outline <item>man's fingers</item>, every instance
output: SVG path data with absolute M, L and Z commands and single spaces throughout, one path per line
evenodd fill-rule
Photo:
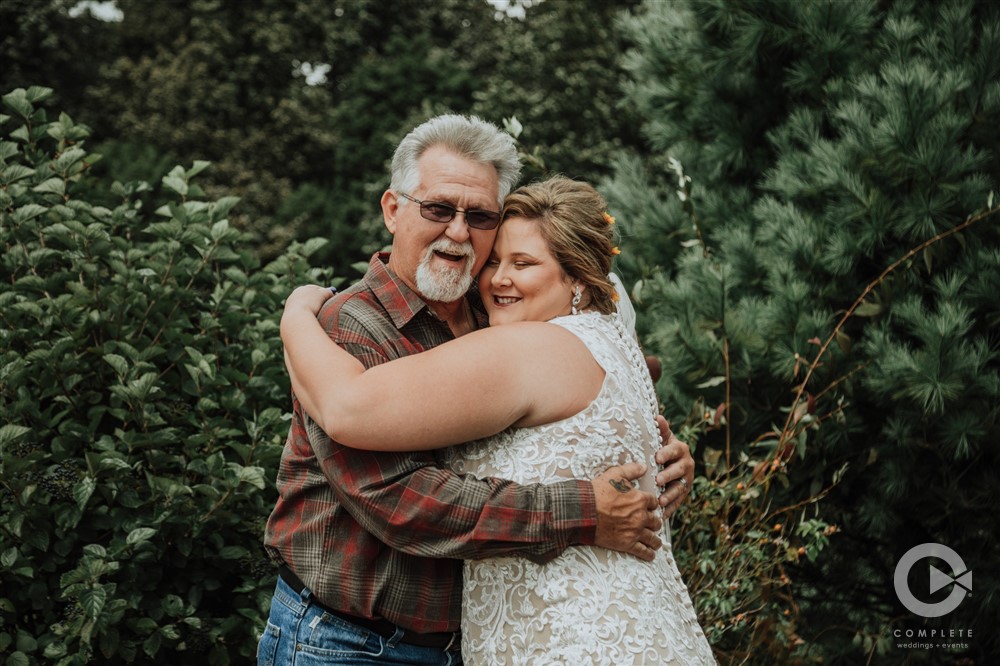
M 663 507 L 662 512 L 664 517 L 668 519 L 672 517 L 674 513 L 678 510 L 683 503 L 683 498 L 678 498 L 669 503 Z
M 663 519 L 660 510 L 648 511 L 648 517 L 646 525 L 648 529 L 654 532 L 657 532 L 663 528 Z
M 653 561 L 657 550 L 662 547 L 662 542 L 650 532 L 643 534 L 630 550 L 629 552 L 639 558 L 645 561 Z
M 659 504 L 664 509 L 664 513 L 668 516 L 682 503 L 690 491 L 690 485 L 685 477 L 681 477 L 666 485 L 664 491 L 658 498 Z
M 669 519 L 674 513 L 684 502 L 686 495 L 679 493 L 675 493 L 672 497 L 669 493 L 665 493 L 660 496 L 660 501 L 662 508 L 661 512 L 664 517 L 665 518 Z
M 646 467 L 644 464 L 636 462 L 630 462 L 609 470 L 607 471 L 612 472 L 617 476 L 630 481 L 639 479 L 646 473 Z

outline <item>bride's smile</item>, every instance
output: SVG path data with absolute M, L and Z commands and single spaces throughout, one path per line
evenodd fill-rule
M 552 254 L 540 231 L 538 222 L 521 217 L 510 217 L 502 223 L 492 252 L 479 276 L 480 291 L 492 326 L 522 321 L 547 321 L 555 317 L 570 314 L 573 295 L 572 282 Z

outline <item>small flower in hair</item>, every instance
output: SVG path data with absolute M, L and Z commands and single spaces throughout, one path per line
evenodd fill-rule
M 617 290 L 612 293 L 611 297 L 614 302 L 618 302 L 619 300 L 619 295 L 617 291 Z
M 621 254 L 621 250 L 616 246 L 612 248 L 611 253 L 611 254 L 616 256 Z
M 616 223 L 616 219 L 607 212 L 606 211 L 602 214 L 604 219 L 608 225 L 612 225 Z

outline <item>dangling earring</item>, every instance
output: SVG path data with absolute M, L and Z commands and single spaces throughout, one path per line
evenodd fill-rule
M 581 286 L 577 285 L 574 290 L 574 294 L 571 305 L 571 311 L 574 316 L 579 313 L 577 307 L 580 303 L 582 299 L 582 291 Z

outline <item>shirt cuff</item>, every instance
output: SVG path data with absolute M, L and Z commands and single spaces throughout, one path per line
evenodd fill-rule
M 569 480 L 551 485 L 554 538 L 560 549 L 573 545 L 593 545 L 596 539 L 597 517 L 596 500 L 592 483 L 585 480 Z

